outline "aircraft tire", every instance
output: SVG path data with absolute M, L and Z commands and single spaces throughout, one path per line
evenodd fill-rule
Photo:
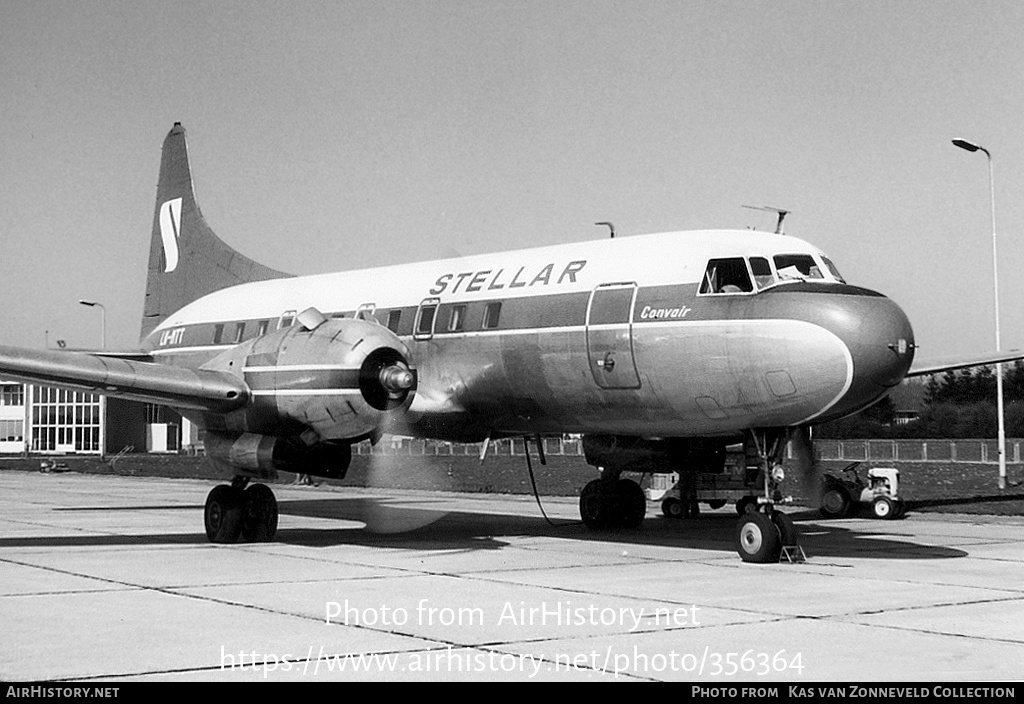
M 684 512 L 684 505 L 680 499 L 673 497 L 669 497 L 662 502 L 661 509 L 664 516 L 671 519 L 682 519 Z
M 204 520 L 206 533 L 211 543 L 236 543 L 240 535 L 242 526 L 242 493 L 229 485 L 218 485 L 212 489 L 207 498 L 204 511 Z
M 848 515 L 851 507 L 851 502 L 849 497 L 846 492 L 838 488 L 833 487 L 828 489 L 823 493 L 820 508 L 820 512 L 825 516 L 829 518 L 842 518 Z
M 773 511 L 771 515 L 771 520 L 779 532 L 780 540 L 780 547 L 792 547 L 798 545 L 799 541 L 799 531 L 791 518 L 786 514 L 779 511 Z
M 608 500 L 610 492 L 606 483 L 599 479 L 594 479 L 585 486 L 580 495 L 580 513 L 582 521 L 588 528 L 598 530 L 606 529 L 612 526 L 612 502 Z
M 779 531 L 768 516 L 761 512 L 753 511 L 747 513 L 740 517 L 735 534 L 735 543 L 738 554 L 744 562 L 759 563 L 765 563 L 777 561 L 780 553 L 780 542 Z
M 278 508 L 276 499 L 272 490 L 264 484 L 252 484 L 243 492 L 241 532 L 242 539 L 248 542 L 268 542 L 272 541 L 276 533 L 278 521 Z
M 615 509 L 613 513 L 618 527 L 633 529 L 639 528 L 645 518 L 647 505 L 646 496 L 642 488 L 634 481 L 622 478 L 614 485 Z

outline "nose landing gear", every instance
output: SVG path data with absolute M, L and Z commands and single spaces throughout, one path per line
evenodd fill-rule
M 788 554 L 790 550 L 799 550 L 799 532 L 791 518 L 775 508 L 775 503 L 781 500 L 782 496 L 779 486 L 784 477 L 780 461 L 789 435 L 785 429 L 750 430 L 748 438 L 756 449 L 764 485 L 764 496 L 748 502 L 741 513 L 735 532 L 735 548 L 744 562 L 761 563 L 778 562 L 783 553 Z

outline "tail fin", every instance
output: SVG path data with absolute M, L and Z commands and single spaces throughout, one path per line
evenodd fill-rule
M 147 283 L 141 333 L 142 339 L 171 313 L 208 293 L 242 283 L 291 276 L 260 264 L 238 253 L 216 236 L 203 217 L 196 202 L 186 147 L 185 129 L 176 122 L 164 141 L 151 239 Z

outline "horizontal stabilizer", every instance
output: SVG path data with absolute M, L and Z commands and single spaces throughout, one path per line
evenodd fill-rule
M 223 372 L 189 369 L 94 354 L 37 350 L 0 346 L 0 378 L 11 380 L 72 388 L 131 400 L 169 405 L 177 408 L 226 413 L 245 405 L 250 397 L 248 387 L 242 380 Z
M 961 355 L 941 358 L 927 359 L 915 359 L 910 369 L 905 376 L 909 377 L 922 376 L 973 367 L 992 365 L 1000 363 L 1024 360 L 1024 352 L 1017 350 L 1011 350 L 997 353 Z

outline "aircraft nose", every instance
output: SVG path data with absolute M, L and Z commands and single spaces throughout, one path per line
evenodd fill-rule
M 849 388 L 842 402 L 845 412 L 854 412 L 879 399 L 890 389 L 902 381 L 913 362 L 915 347 L 913 331 L 909 320 L 903 311 L 894 301 L 874 291 L 860 289 L 857 295 L 838 295 L 830 311 L 830 329 L 841 338 L 850 353 L 853 365 Z

